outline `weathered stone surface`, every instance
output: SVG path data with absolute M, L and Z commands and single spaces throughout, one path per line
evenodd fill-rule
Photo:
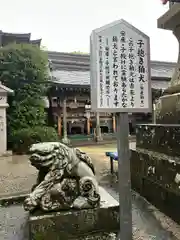
M 180 52 L 179 50 L 177 64 L 169 86 L 164 92 L 162 97 L 156 102 L 156 121 L 157 125 L 141 125 L 137 126 L 137 147 L 136 151 L 131 151 L 131 159 L 132 179 L 136 189 L 138 189 L 142 195 L 148 198 L 152 202 L 157 205 L 158 204 L 161 209 L 165 206 L 164 210 L 174 217 L 174 219 L 180 222 L 180 218 L 177 213 L 180 211 L 179 203 L 180 199 Z M 180 45 L 180 3 L 172 7 L 162 16 L 158 20 L 158 27 L 160 28 L 172 30 Z M 135 172 L 137 168 L 136 164 L 138 164 L 139 171 Z
M 32 240 L 41 240 L 39 239 L 47 240 L 51 239 L 56 240 L 62 239 L 64 240 L 75 239 L 83 234 L 85 240 L 90 233 L 97 232 L 104 232 L 108 233 L 118 231 L 119 227 L 119 203 L 102 188 L 100 188 L 101 203 L 100 207 L 93 209 L 72 210 L 68 211 L 55 212 L 44 214 L 40 213 L 30 214 L 29 221 L 30 232 Z
M 141 125 L 137 125 L 136 132 L 136 146 L 140 148 L 148 149 L 154 151 L 167 154 L 167 155 L 172 156 L 180 156 L 180 125 L 166 124 L 143 124 Z
M 33 144 L 30 148 L 30 160 L 32 165 L 36 167 L 39 171 L 37 183 L 34 187 L 33 185 L 32 191 L 29 195 L 24 202 L 24 206 L 25 210 L 30 212 L 40 209 L 47 212 L 50 211 L 55 211 L 71 209 L 81 209 L 94 208 L 99 206 L 100 200 L 99 189 L 95 174 L 94 166 L 90 157 L 79 149 L 69 147 L 59 142 L 45 142 L 41 143 Z
M 156 107 L 156 123 L 161 124 L 179 124 L 180 122 L 180 92 L 179 94 L 180 89 L 179 85 L 175 87 L 171 87 L 171 88 L 175 88 L 178 92 L 179 93 L 170 94 L 160 97 L 159 101 Z M 169 90 L 165 90 L 164 94 L 168 94 L 166 92 L 171 90 L 167 89 Z
M 83 237 L 79 237 L 76 239 L 73 240 L 116 240 L 117 238 L 116 239 L 117 234 L 115 233 L 108 233 L 104 232 L 102 233 L 90 234 L 89 236 Z
M 131 169 L 131 184 L 133 189 L 140 193 L 141 193 L 142 184 L 143 180 L 143 168 L 144 166 L 142 160 L 139 156 L 138 152 L 135 150 L 131 151 L 131 167 L 130 165 Z
M 180 157 L 171 157 L 165 154 L 160 153 L 151 151 L 150 150 L 137 148 L 136 150 L 131 150 L 131 158 L 132 180 L 132 184 L 133 188 L 137 190 L 150 201 L 154 204 L 158 206 L 159 208 L 178 222 L 180 222 L 180 218 L 179 214 L 180 210 L 180 206 L 178 202 L 180 202 Z M 136 167 L 138 163 L 138 168 Z
M 142 177 L 147 179 L 150 181 L 156 182 L 158 184 L 167 189 L 171 189 L 175 194 L 180 195 L 180 158 L 174 157 L 170 157 L 164 154 L 162 154 L 143 149 L 139 149 L 135 150 L 131 150 L 132 156 L 133 159 L 134 159 L 139 159 L 139 163 L 141 167 L 142 172 L 139 175 L 141 174 Z M 133 161 L 132 162 L 133 166 L 134 165 Z

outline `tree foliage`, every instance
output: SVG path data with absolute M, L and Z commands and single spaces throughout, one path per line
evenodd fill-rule
M 19 129 L 17 132 L 16 130 L 11 138 L 11 139 L 13 143 L 11 147 L 12 151 L 20 154 L 24 153 L 23 154 L 27 153 L 31 144 L 42 142 L 59 141 L 58 136 L 56 130 L 54 129 L 56 128 L 43 126 L 43 129 L 40 125 L 40 127 L 36 126 L 38 127 Z
M 41 50 L 36 46 L 28 44 L 12 44 L 14 45 L 9 45 L 0 49 L 0 81 L 6 86 L 14 90 L 14 95 L 8 97 L 9 107 L 7 110 L 8 126 L 8 132 L 12 135 L 16 131 L 20 129 L 27 128 L 32 128 L 37 126 L 41 126 L 45 125 L 46 115 L 44 109 L 44 103 L 42 97 L 46 95 L 47 86 L 48 80 L 48 58 L 45 52 Z

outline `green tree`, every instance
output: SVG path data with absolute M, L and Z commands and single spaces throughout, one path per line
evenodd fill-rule
M 14 95 L 9 97 L 9 108 L 7 109 L 8 127 L 8 133 L 12 136 L 14 132 L 23 129 L 36 127 L 45 125 L 46 118 L 46 114 L 44 110 L 44 103 L 42 97 L 46 95 L 48 79 L 48 58 L 45 52 L 36 46 L 28 44 L 12 44 L 14 45 L 9 45 L 0 49 L 0 81 L 5 85 L 10 88 L 14 90 Z

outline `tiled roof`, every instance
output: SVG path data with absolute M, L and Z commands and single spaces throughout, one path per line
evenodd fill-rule
M 54 77 L 56 82 L 60 84 L 75 85 L 90 85 L 90 72 L 88 71 L 72 71 L 56 70 L 58 71 L 53 71 L 53 77 Z M 152 88 L 161 89 L 165 89 L 168 87 L 169 81 L 167 80 L 156 80 L 152 79 Z M 153 71 L 157 73 L 152 77 L 156 78 L 155 77 L 156 76 L 157 78 L 157 74 L 160 74 L 159 75 L 159 77 L 163 77 L 163 73 L 159 72 L 161 71 Z M 169 71 L 168 73 L 169 79 L 172 75 L 172 72 Z M 166 78 L 167 76 L 167 71 L 166 73 Z
M 73 85 L 90 85 L 90 58 L 89 54 L 85 55 L 79 54 L 66 53 L 58 52 L 48 52 L 48 56 L 52 63 L 53 71 L 53 78 L 54 76 L 56 82 L 60 84 Z M 167 88 L 168 84 L 168 80 L 170 80 L 173 74 L 174 69 L 175 67 L 175 63 L 169 62 L 151 61 L 151 72 L 152 84 L 157 86 L 155 87 L 158 88 L 163 88 L 163 89 Z
M 151 83 L 152 88 L 157 89 L 163 89 L 164 90 L 168 88 L 170 82 L 168 81 L 162 80 L 160 81 L 156 80 L 152 80 Z
M 89 71 L 72 71 L 56 70 L 58 71 L 53 71 L 52 74 L 53 76 L 59 84 L 64 84 L 81 85 L 90 85 L 90 75 Z
M 22 33 L 24 34 L 18 33 L 11 33 L 3 32 L 1 29 L 0 32 L 0 46 L 6 46 L 6 45 L 14 42 L 19 43 L 29 43 L 40 46 L 41 42 L 41 39 L 33 40 L 31 40 L 31 33 Z
M 171 78 L 173 74 L 174 68 L 175 67 L 164 66 L 152 65 L 151 70 L 151 77 L 154 78 Z

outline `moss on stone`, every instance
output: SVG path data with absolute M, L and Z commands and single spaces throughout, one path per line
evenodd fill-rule
M 70 239 L 73 240 L 115 240 L 117 235 L 117 234 L 112 232 L 112 233 L 101 232 L 99 233 L 89 233 L 88 237 L 87 235 L 85 236 L 86 235 L 81 236 L 77 236 L 73 238 Z M 39 232 L 37 234 L 36 232 L 36 236 L 35 234 L 32 240 L 44 240 L 46 236 L 44 232 Z M 60 237 L 57 235 L 55 239 L 52 240 L 60 240 Z M 62 239 L 65 240 L 71 240 L 69 239 Z

